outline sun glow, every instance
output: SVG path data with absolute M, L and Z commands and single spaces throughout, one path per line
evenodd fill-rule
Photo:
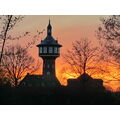
M 90 76 L 97 79 L 102 79 L 103 81 L 103 83 L 107 90 L 108 89 L 109 89 L 113 91 L 117 91 L 118 89 L 119 87 L 120 89 L 120 70 L 116 68 L 112 65 L 111 65 L 105 69 L 107 69 L 107 70 L 106 74 L 105 72 L 101 72 L 99 71 L 92 75 Z M 59 70 L 58 68 L 57 75 L 57 76 L 59 80 L 62 85 L 67 85 L 67 79 L 69 79 L 76 78 L 80 76 L 80 74 L 73 73 L 75 72 L 70 70 L 72 69 L 68 68 L 70 67 L 67 67 L 63 68 L 61 71 L 61 69 Z M 104 66 L 107 64 L 105 63 L 100 64 L 103 66 Z M 88 72 L 89 76 L 91 72 Z

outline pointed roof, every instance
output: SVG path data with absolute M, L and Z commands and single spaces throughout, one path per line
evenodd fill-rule
M 59 80 L 55 77 L 51 76 L 39 75 L 33 75 L 27 74 L 20 83 L 19 86 L 28 87 L 49 87 L 60 86 Z
M 53 28 L 52 27 L 50 23 L 50 19 L 49 18 L 49 23 L 47 27 L 49 29 Z
M 46 37 L 43 41 L 42 39 L 41 42 L 38 46 L 37 44 L 37 47 L 42 46 L 48 46 L 46 45 L 50 46 L 49 45 L 61 47 L 63 46 L 59 44 L 58 41 L 59 40 L 55 40 L 52 35 L 52 34 L 49 35 L 48 33 Z M 47 27 L 47 30 L 50 30 L 51 33 L 52 31 L 51 32 L 52 27 L 50 22 L 50 18 L 49 21 L 49 23 Z
M 82 75 L 77 78 L 77 79 L 82 80 L 92 80 L 93 78 L 89 75 L 87 73 L 83 73 Z

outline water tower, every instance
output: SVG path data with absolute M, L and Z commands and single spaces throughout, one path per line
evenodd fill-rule
M 55 63 L 56 57 L 57 59 L 60 55 L 60 47 L 61 47 L 63 46 L 59 44 L 57 39 L 56 41 L 52 36 L 52 27 L 50 23 L 50 19 L 49 22 L 49 23 L 47 27 L 47 35 L 45 39 L 40 41 L 42 42 L 38 45 L 37 46 L 39 49 L 39 55 L 43 60 L 43 75 L 56 77 L 56 73 L 55 70 L 56 72 Z

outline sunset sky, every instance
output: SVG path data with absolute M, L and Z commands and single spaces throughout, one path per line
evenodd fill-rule
M 98 42 L 96 35 L 95 37 L 95 32 L 100 24 L 101 24 L 100 19 L 102 17 L 107 17 L 109 16 L 93 15 L 54 15 L 38 15 L 40 16 L 32 15 L 25 16 L 27 15 L 25 15 L 23 20 L 19 23 L 18 22 L 17 26 L 10 32 L 15 36 L 22 34 L 27 31 L 32 33 L 30 34 L 34 35 L 35 34 L 37 30 L 41 31 L 44 29 L 46 30 L 41 35 L 38 42 L 37 40 L 35 44 L 31 49 L 30 47 L 29 51 L 33 57 L 37 60 L 40 59 L 38 60 L 42 61 L 42 59 L 38 57 L 38 48 L 35 46 L 40 43 L 40 41 L 44 39 L 46 37 L 47 31 L 46 32 L 49 19 L 51 20 L 52 30 L 52 34 L 54 38 L 58 40 L 60 44 L 62 44 L 63 47 L 61 49 L 61 55 L 56 61 L 56 68 L 57 74 L 58 74 L 60 70 L 61 70 L 65 63 L 64 62 L 62 56 L 66 51 L 67 49 L 71 49 L 72 45 L 72 42 L 76 40 L 80 40 L 82 38 L 87 38 L 93 42 L 96 46 Z M 14 41 L 24 46 L 29 42 L 32 41 L 30 37 L 25 38 L 23 37 L 22 39 Z M 13 44 L 13 40 L 11 43 Z M 114 84 L 116 84 L 115 82 Z
M 86 16 L 79 15 L 81 16 L 71 15 L 53 15 L 55 16 L 48 15 L 50 16 L 44 15 L 46 16 L 41 15 L 37 16 L 35 15 L 31 15 L 29 16 L 25 16 L 25 18 L 16 26 L 12 32 L 14 34 L 18 34 L 18 35 L 23 33 L 27 31 L 30 31 L 33 35 L 37 30 L 41 31 L 44 29 L 45 29 L 44 33 L 40 36 L 38 43 L 43 39 L 45 38 L 47 33 L 46 32 L 49 19 L 50 17 L 52 28 L 52 34 L 55 39 L 58 39 L 59 43 L 63 45 L 63 46 L 61 49 L 61 54 L 63 54 L 64 53 L 66 49 L 70 49 L 71 47 L 72 42 L 76 40 L 81 40 L 79 39 L 84 38 L 86 37 L 95 43 L 99 42 L 96 39 L 95 35 L 95 31 L 99 25 L 100 23 L 100 18 L 104 16 L 84 15 Z M 34 46 L 30 51 L 32 52 L 30 53 L 35 53 L 31 55 L 34 55 L 36 58 L 38 55 L 38 50 L 36 46 Z M 23 40 L 16 41 L 19 43 L 29 41 L 31 40 L 25 39 L 23 37 Z

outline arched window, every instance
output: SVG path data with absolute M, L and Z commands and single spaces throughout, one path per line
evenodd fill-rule
M 40 47 L 40 53 L 42 53 L 42 47 Z
M 44 47 L 43 53 L 47 53 L 47 47 Z
M 54 53 L 57 53 L 57 47 L 54 47 Z
M 60 48 L 58 48 L 58 53 L 60 53 Z
M 53 48 L 51 47 L 49 47 L 49 53 L 53 53 Z

